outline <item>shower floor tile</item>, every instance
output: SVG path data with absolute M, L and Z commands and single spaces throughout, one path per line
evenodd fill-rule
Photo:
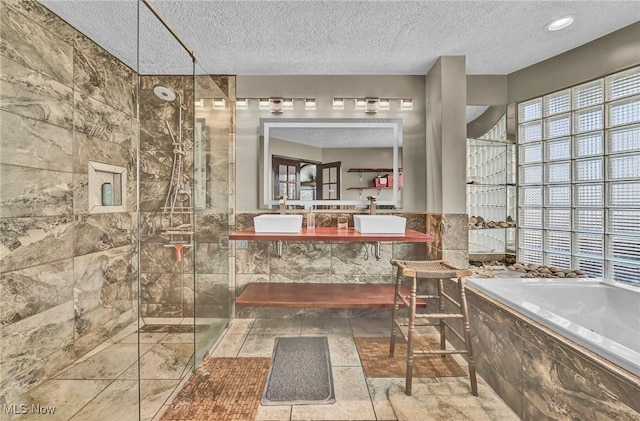
M 112 345 L 93 356 L 78 364 L 73 365 L 68 369 L 59 374 L 55 379 L 115 379 L 137 361 L 138 357 L 138 344 L 119 344 Z M 140 352 L 143 354 L 152 348 L 153 344 L 140 344 Z

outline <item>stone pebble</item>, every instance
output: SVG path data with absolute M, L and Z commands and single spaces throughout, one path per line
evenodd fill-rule
M 507 269 L 523 273 L 522 278 L 586 278 L 588 277 L 584 271 L 577 269 L 565 269 L 552 266 L 532 264 L 526 264 L 519 262 L 517 262 L 512 265 L 507 266 Z

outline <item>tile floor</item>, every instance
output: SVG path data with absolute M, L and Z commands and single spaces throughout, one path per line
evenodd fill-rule
M 234 319 L 222 339 L 211 353 L 211 357 L 271 357 L 276 337 L 318 335 L 327 336 L 329 341 L 336 398 L 335 404 L 329 405 L 259 406 L 256 419 L 260 421 L 311 420 L 443 420 L 503 421 L 519 419 L 495 393 L 478 377 L 479 397 L 471 396 L 467 377 L 432 378 L 415 378 L 413 386 L 413 396 L 404 395 L 404 378 L 367 378 L 364 373 L 353 337 L 364 336 L 386 336 L 389 330 L 389 321 L 385 319 L 299 319 Z M 172 400 L 168 400 L 160 415 L 167 409 Z M 464 359 L 458 359 L 459 363 L 464 366 Z
M 19 402 L 27 404 L 27 413 L 6 417 L 10 420 L 89 421 L 137 420 L 139 409 L 144 421 L 154 419 L 160 409 L 192 372 L 194 353 L 194 333 L 140 333 L 140 362 L 138 366 L 138 337 L 136 324 L 125 328 L 52 378 L 31 390 Z M 211 348 L 210 334 L 216 334 L 223 329 L 222 319 L 197 320 L 202 323 L 211 322 L 205 326 L 198 326 L 198 337 L 201 342 L 209 340 L 207 351 Z M 193 318 L 181 319 L 152 319 L 151 323 L 164 325 L 193 324 Z M 44 415 L 33 412 L 31 404 L 55 407 L 55 413 Z M 140 376 L 140 392 L 141 404 L 138 406 L 138 376 Z
M 519 419 L 479 377 L 479 398 L 471 396 L 467 377 L 414 378 L 413 396 L 409 397 L 404 394 L 404 378 L 366 378 L 355 345 L 354 336 L 386 336 L 390 327 L 387 319 L 234 319 L 217 346 L 211 352 L 211 357 L 271 357 L 276 336 L 326 335 L 329 341 L 336 399 L 333 405 L 259 406 L 256 419 L 261 421 L 276 420 L 443 420 L 503 421 Z M 138 406 L 138 391 L 137 336 L 135 326 L 130 326 L 116 335 L 50 380 L 31 390 L 25 398 L 25 402 L 56 406 L 55 415 L 26 414 L 14 416 L 7 419 L 32 420 L 88 421 L 137 420 L 139 407 L 144 421 L 159 420 L 190 375 L 193 362 L 193 335 L 181 333 L 142 333 L 140 344 L 141 405 Z

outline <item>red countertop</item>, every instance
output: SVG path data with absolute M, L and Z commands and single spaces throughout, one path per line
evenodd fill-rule
M 429 235 L 415 230 L 407 229 L 404 234 L 363 234 L 352 228 L 338 230 L 336 227 L 318 227 L 312 230 L 308 230 L 304 227 L 301 232 L 289 234 L 285 233 L 256 233 L 252 227 L 248 229 L 234 233 L 229 236 L 229 240 L 256 240 L 273 241 L 277 240 L 292 241 L 325 241 L 348 242 L 371 242 L 384 241 L 407 242 L 433 242 L 435 238 Z

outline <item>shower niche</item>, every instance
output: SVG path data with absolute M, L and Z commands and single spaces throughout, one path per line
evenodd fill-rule
M 102 213 L 109 213 L 122 212 L 126 211 L 126 194 L 127 176 L 125 168 L 97 162 L 89 161 L 88 170 L 88 192 L 89 214 Z

